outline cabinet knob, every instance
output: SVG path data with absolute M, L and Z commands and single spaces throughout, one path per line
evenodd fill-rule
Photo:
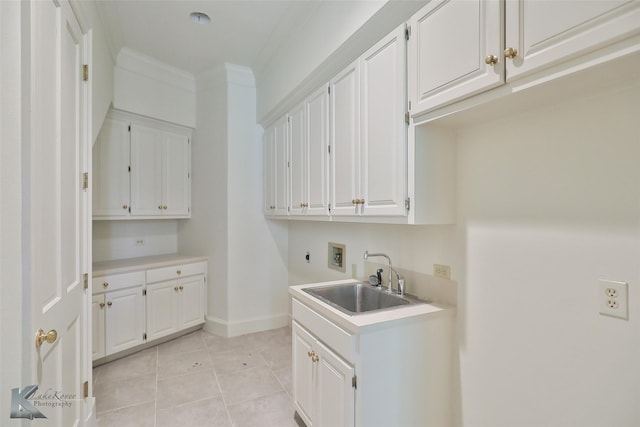
M 162 210 L 162 205 L 159 205 L 158 208 L 160 210 Z
M 312 362 L 314 362 L 314 363 L 319 361 L 320 359 L 318 355 L 314 354 L 314 356 L 312 358 Z
M 504 50 L 504 55 L 506 58 L 513 59 L 518 55 L 518 53 L 517 49 L 509 47 Z
M 167 209 L 167 205 L 165 205 L 162 207 L 165 211 Z
M 124 204 L 126 205 L 123 205 L 122 208 L 126 210 L 127 208 L 128 210 L 128 205 Z
M 357 200 L 356 199 L 352 199 L 352 204 L 355 205 L 357 204 Z
M 58 335 L 57 330 L 53 329 L 46 333 L 41 329 L 37 330 L 35 347 L 39 349 L 43 342 L 52 343 L 54 343 L 57 339 Z
M 181 275 L 181 273 L 182 273 L 180 269 L 179 268 L 176 272 L 177 275 Z
M 364 205 L 365 203 L 365 199 L 360 199 L 359 201 L 361 205 Z
M 100 308 L 104 308 L 105 307 L 105 303 L 101 303 L 99 304 Z
M 485 59 L 485 63 L 488 65 L 492 65 L 492 66 L 496 65 L 499 61 L 499 59 L 497 56 L 493 55 L 488 55 Z
M 185 286 L 181 285 L 179 287 L 180 291 L 183 291 L 184 287 Z
M 107 282 L 105 282 L 101 285 L 103 285 L 103 288 L 107 288 L 109 285 L 109 283 Z
M 107 306 L 111 307 L 113 303 L 110 301 L 108 303 L 107 301 Z
M 177 285 L 175 288 L 174 286 L 174 291 L 176 291 L 176 293 L 179 289 L 179 288 Z
M 309 357 L 313 357 L 315 354 L 315 352 L 313 351 L 308 351 L 308 355 Z

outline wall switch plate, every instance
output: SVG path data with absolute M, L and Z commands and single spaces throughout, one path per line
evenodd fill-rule
M 451 270 L 450 266 L 437 264 L 433 264 L 433 273 L 435 277 L 438 277 L 446 279 L 451 279 Z
M 599 314 L 615 317 L 627 320 L 628 318 L 628 283 L 624 282 L 607 280 L 602 279 L 598 281 L 597 292 L 599 308 Z

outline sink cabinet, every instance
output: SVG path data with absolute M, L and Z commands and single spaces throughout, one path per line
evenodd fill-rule
M 295 410 L 308 427 L 331 427 L 346 426 L 371 427 L 404 426 L 437 427 L 451 424 L 450 388 L 451 380 L 451 311 L 436 308 L 418 312 L 415 308 L 387 310 L 378 313 L 350 316 L 339 311 L 300 290 L 303 285 L 289 288 L 293 297 L 292 306 L 293 395 Z

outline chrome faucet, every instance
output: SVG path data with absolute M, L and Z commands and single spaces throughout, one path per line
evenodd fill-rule
M 387 293 L 392 293 L 393 291 L 393 273 L 392 262 L 389 256 L 383 253 L 373 253 L 371 254 L 367 251 L 365 251 L 363 255 L 364 260 L 366 260 L 370 257 L 383 257 L 387 259 L 389 267 L 389 279 Z

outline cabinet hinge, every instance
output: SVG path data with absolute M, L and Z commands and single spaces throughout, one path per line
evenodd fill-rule
M 145 333 L 147 332 L 143 333 L 143 340 L 146 341 L 147 339 L 147 333 Z
M 332 208 L 331 203 L 328 204 L 328 210 L 330 214 L 332 210 Z
M 131 213 L 131 208 L 129 205 L 128 210 L 128 212 Z
M 405 122 L 408 126 L 410 123 L 410 114 L 411 113 L 407 112 L 405 114 Z
M 81 187 L 85 190 L 89 188 L 88 187 L 89 177 L 88 172 L 84 172 L 83 175 L 83 187 Z
M 408 212 L 410 209 L 410 204 L 411 206 L 410 199 L 411 198 L 406 198 L 405 201 L 405 208 Z
M 408 110 L 411 111 L 411 107 L 412 105 L 410 100 L 408 103 Z
M 87 64 L 83 64 L 83 71 L 82 80 L 84 81 L 88 81 L 89 79 L 89 65 Z
M 328 149 L 328 153 L 331 154 L 331 147 L 329 144 Z
M 408 41 L 410 39 L 411 31 L 411 26 L 407 26 L 405 29 L 405 39 Z
M 128 125 L 128 132 L 131 132 L 131 125 Z
M 88 289 L 89 284 L 88 275 L 89 274 L 85 273 L 83 275 L 83 285 L 84 289 Z
M 129 164 L 128 169 L 129 174 L 131 171 L 131 167 Z
M 352 387 L 356 389 L 357 389 L 357 378 L 358 377 L 354 376 L 352 378 Z
M 328 88 L 328 95 L 330 95 L 331 91 L 330 93 L 330 88 L 332 87 L 328 86 L 327 90 Z
M 84 398 L 88 398 L 89 396 L 89 385 L 88 381 L 85 381 L 83 384 L 83 396 Z
M 147 295 L 147 290 L 145 289 L 142 290 L 142 295 L 145 296 Z

